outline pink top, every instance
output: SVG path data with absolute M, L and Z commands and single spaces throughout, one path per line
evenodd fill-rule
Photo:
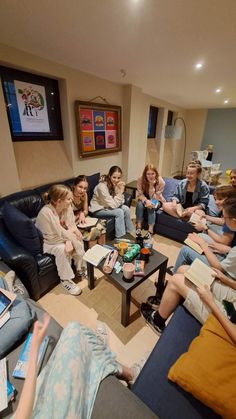
M 156 199 L 162 202 L 165 202 L 165 200 L 162 194 L 163 191 L 165 186 L 165 183 L 162 177 L 160 176 L 159 175 L 158 182 L 159 183 L 154 184 L 150 184 L 148 194 L 151 200 L 152 199 Z M 144 192 L 142 188 L 142 179 L 140 176 L 137 181 L 137 195 L 139 200 L 144 201 L 148 198 L 144 195 Z

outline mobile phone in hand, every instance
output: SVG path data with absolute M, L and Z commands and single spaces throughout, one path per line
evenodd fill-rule
M 228 319 L 233 323 L 236 324 L 236 310 L 233 303 L 226 300 L 223 300 L 222 302 L 227 314 Z

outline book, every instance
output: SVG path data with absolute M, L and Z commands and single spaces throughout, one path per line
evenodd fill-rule
M 107 248 L 97 244 L 96 245 L 86 251 L 83 257 L 83 258 L 85 261 L 90 263 L 95 266 L 98 266 L 101 261 L 110 253 L 110 249 Z
M 203 253 L 203 251 L 201 247 L 191 239 L 190 238 L 186 238 L 184 241 L 184 243 L 190 247 L 198 253 L 201 254 Z
M 97 222 L 98 222 L 98 218 L 92 217 L 87 216 L 85 220 L 85 224 L 78 223 L 77 226 L 77 227 L 81 229 L 85 229 L 90 228 L 96 226 Z
M 10 318 L 10 314 L 9 309 L 4 315 L 0 317 L 0 329 Z
M 7 393 L 7 377 L 6 362 L 6 358 L 4 358 L 0 360 L 0 412 L 7 408 L 8 404 Z
M 198 287 L 204 286 L 206 284 L 210 287 L 213 282 L 215 278 L 215 271 L 210 267 L 201 261 L 200 259 L 196 258 L 191 265 L 184 275 L 185 277 Z
M 14 370 L 13 371 L 12 376 L 16 378 L 20 378 L 24 379 L 26 376 L 28 367 L 30 348 L 33 334 L 30 332 L 27 336 L 17 362 Z M 49 337 L 47 336 L 46 335 L 41 345 L 39 350 L 37 363 L 38 365 L 38 372 L 39 372 L 47 347 L 49 341 Z
M 193 213 L 190 218 L 189 221 L 190 223 L 195 224 L 200 224 L 205 230 L 207 225 L 206 218 L 201 218 L 198 214 L 194 213 Z

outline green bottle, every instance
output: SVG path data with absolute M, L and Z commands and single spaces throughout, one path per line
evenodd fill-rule
M 124 262 L 129 262 L 133 260 L 139 253 L 141 248 L 140 245 L 136 244 L 134 244 L 125 254 L 123 258 Z

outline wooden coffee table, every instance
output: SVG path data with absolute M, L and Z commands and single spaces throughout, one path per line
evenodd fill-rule
M 132 282 L 127 282 L 124 280 L 123 273 L 116 274 L 114 268 L 111 274 L 104 274 L 109 280 L 113 284 L 121 291 L 122 295 L 121 320 L 121 324 L 125 327 L 129 324 L 130 311 L 131 295 L 132 290 L 136 288 L 155 272 L 159 271 L 158 277 L 156 282 L 157 292 L 160 295 L 162 295 L 164 288 L 164 283 L 168 259 L 168 258 L 157 251 L 153 250 L 151 256 L 150 254 L 149 262 L 145 264 L 145 274 L 143 277 L 139 277 L 135 276 Z M 95 287 L 94 272 L 94 267 L 91 263 L 87 263 L 88 273 L 88 285 L 89 289 L 93 289 Z M 103 268 L 104 260 L 96 267 L 103 273 Z M 112 245 L 115 242 L 111 242 L 110 244 Z

